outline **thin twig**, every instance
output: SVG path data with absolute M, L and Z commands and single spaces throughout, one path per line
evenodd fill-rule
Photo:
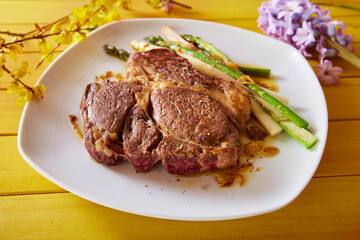
M 189 9 L 191 9 L 191 6 L 186 5 L 175 1 L 170 1 L 175 5 L 176 5 Z
M 5 65 L 3 65 L 2 68 L 4 71 L 16 81 L 23 85 L 26 89 L 30 91 L 34 94 L 34 92 L 33 88 L 27 85 L 19 79 L 15 78 L 15 77 L 11 72 L 10 70 L 5 67 Z
M 41 39 L 52 36 L 59 34 L 57 33 L 51 33 L 53 34 L 40 35 L 36 35 L 26 38 L 21 39 L 6 43 L 5 43 L 1 46 L 5 47 L 10 46 L 8 45 L 18 44 L 25 41 L 36 39 Z
M 11 36 L 15 36 L 23 38 L 27 36 L 28 35 L 35 33 L 39 30 L 35 29 L 25 33 L 16 33 L 8 31 L 0 31 L 0 34 L 3 34 Z M 71 15 L 67 15 L 67 16 L 61 18 L 57 20 L 42 27 L 40 28 L 43 29 L 45 31 L 49 30 L 51 27 L 57 23 L 61 22 L 64 23 L 69 19 L 67 18 Z
M 11 42 L 5 43 L 0 46 L 5 47 L 6 47 L 13 44 L 18 44 L 25 41 L 36 39 L 43 39 L 52 36 L 58 35 L 60 33 L 49 33 L 51 34 L 41 35 L 36 35 L 26 38 L 21 39 Z M 77 29 L 69 31 L 66 32 L 74 32 L 87 31 L 91 31 L 95 29 L 90 27 L 89 28 Z
M 0 31 L 0 35 L 1 34 L 12 36 L 23 37 L 26 35 L 24 34 L 11 32 L 9 31 Z
M 53 22 L 41 27 L 44 31 L 46 31 L 50 29 L 51 29 L 52 26 L 58 23 L 62 23 L 62 24 L 68 21 L 70 15 L 67 15 Z M 35 30 L 30 31 L 24 34 L 24 38 L 26 36 L 37 32 L 36 28 Z

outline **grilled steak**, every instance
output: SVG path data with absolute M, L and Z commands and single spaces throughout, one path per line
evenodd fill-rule
M 149 171 L 157 161 L 161 161 L 167 171 L 174 174 L 192 174 L 219 169 L 224 169 L 237 164 L 241 153 L 239 136 L 249 118 L 250 112 L 250 103 L 248 93 L 233 83 L 225 80 L 207 75 L 197 70 L 184 58 L 177 55 L 174 51 L 165 49 L 158 49 L 145 52 L 138 52 L 131 55 L 126 65 L 126 81 L 118 82 L 107 81 L 89 84 L 86 88 L 80 105 L 84 124 L 84 140 L 86 148 L 91 156 L 96 160 L 114 166 L 121 158 L 130 161 L 138 171 Z

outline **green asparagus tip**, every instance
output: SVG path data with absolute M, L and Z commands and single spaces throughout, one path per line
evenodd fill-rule
M 194 42 L 196 38 L 196 37 L 193 36 L 188 34 L 183 34 L 180 36 L 186 40 L 186 41 L 190 42 Z
M 113 56 L 125 61 L 129 58 L 130 54 L 129 52 L 123 49 L 118 49 L 114 46 L 111 46 L 111 47 L 107 44 L 103 46 L 104 52 L 111 56 Z
M 157 46 L 164 42 L 165 41 L 161 36 L 157 36 L 152 35 L 145 37 L 144 36 L 144 40 L 154 45 L 158 45 Z

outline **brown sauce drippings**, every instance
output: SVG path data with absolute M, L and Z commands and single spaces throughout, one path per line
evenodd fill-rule
M 255 161 L 261 158 L 266 157 L 271 157 L 276 155 L 280 151 L 275 147 L 271 145 L 269 139 L 270 137 L 261 126 L 260 124 L 253 119 L 251 119 L 248 123 L 244 132 L 241 136 L 242 151 L 242 155 L 240 158 L 238 166 L 228 169 L 215 172 L 215 181 L 222 187 L 228 187 L 236 185 L 240 186 L 244 186 L 249 177 L 253 175 L 252 173 L 261 171 L 259 167 L 254 168 Z
M 253 162 L 249 162 L 245 164 L 241 164 L 240 166 L 224 170 L 219 171 L 215 173 L 215 180 L 220 186 L 221 187 L 228 187 L 232 186 L 236 184 L 240 186 L 244 186 L 247 177 L 245 177 L 247 171 L 252 171 L 253 167 Z
M 83 139 L 83 135 L 79 128 L 77 124 L 77 117 L 73 115 L 68 115 L 69 120 L 70 124 L 75 132 Z
M 118 73 L 116 74 L 111 71 L 108 71 L 104 74 L 102 74 L 98 76 L 95 76 L 95 82 L 102 82 L 107 80 L 114 81 L 123 81 L 124 79 L 124 78 L 121 73 Z

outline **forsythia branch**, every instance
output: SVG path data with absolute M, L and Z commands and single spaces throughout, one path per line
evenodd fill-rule
M 35 67 L 36 69 L 47 60 L 52 60 L 55 50 L 61 46 L 84 40 L 87 34 L 98 27 L 112 21 L 119 20 L 120 16 L 117 10 L 118 8 L 129 9 L 130 0 L 92 0 L 87 4 L 73 10 L 72 13 L 46 25 L 40 26 L 35 23 L 35 28 L 25 33 L 19 33 L 8 31 L 0 31 L 0 79 L 3 73 L 7 73 L 13 80 L 8 86 L 7 91 L 10 94 L 15 93 L 17 97 L 16 104 L 21 105 L 35 97 L 38 98 L 43 98 L 43 93 L 46 89 L 44 85 L 40 84 L 33 87 L 29 86 L 22 79 L 28 72 L 28 63 L 24 60 L 18 69 L 8 69 L 5 65 L 9 55 L 15 62 L 17 59 L 17 55 L 23 52 L 24 47 L 23 43 L 32 40 L 37 40 L 37 45 L 41 53 L 41 59 Z M 191 7 L 172 0 L 143 0 L 154 8 L 162 10 L 169 13 L 170 9 L 175 5 L 189 9 L 191 9 Z M 11 36 L 15 38 L 10 40 L 6 40 L 1 35 Z M 54 45 L 48 41 L 49 37 L 54 37 Z

